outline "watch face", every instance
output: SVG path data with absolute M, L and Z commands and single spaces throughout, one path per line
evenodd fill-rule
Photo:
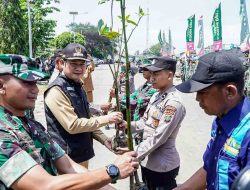
M 117 167 L 115 166 L 110 166 L 109 169 L 111 175 L 117 175 L 118 171 Z

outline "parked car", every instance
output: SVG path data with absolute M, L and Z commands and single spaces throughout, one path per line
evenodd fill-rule
M 104 64 L 104 61 L 98 58 L 95 58 L 94 56 L 93 60 L 96 67 L 99 65 Z

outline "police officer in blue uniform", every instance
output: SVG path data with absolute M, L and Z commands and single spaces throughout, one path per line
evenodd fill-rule
M 250 102 L 248 98 L 244 97 L 243 93 L 244 85 L 244 68 L 238 54 L 234 53 L 234 52 L 222 50 L 223 51 L 209 53 L 199 58 L 197 69 L 191 79 L 175 87 L 182 92 L 186 93 L 197 92 L 196 99 L 199 103 L 200 107 L 209 115 L 215 115 L 216 117 L 212 125 L 211 138 L 203 157 L 204 165 L 188 180 L 183 184 L 175 189 L 176 190 L 192 189 L 193 190 L 229 190 L 238 174 L 250 163 Z

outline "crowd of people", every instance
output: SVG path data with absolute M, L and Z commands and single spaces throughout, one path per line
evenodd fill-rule
M 121 111 L 113 111 L 111 102 L 105 102 L 101 105 L 94 104 L 93 95 L 93 86 L 91 74 L 95 68 L 92 58 L 87 52 L 84 46 L 76 43 L 70 43 L 63 49 L 56 51 L 53 57 L 54 61 L 54 66 L 47 90 L 44 93 L 44 101 L 47 126 L 45 127 L 34 119 L 26 115 L 26 111 L 34 108 L 38 92 L 37 81 L 41 79 L 40 75 L 29 69 L 25 63 L 19 63 L 15 64 L 0 62 L 0 189 L 13 189 L 17 190 L 40 189 L 115 189 L 108 184 L 132 175 L 140 166 L 144 185 L 140 189 L 157 190 L 229 190 L 239 174 L 250 162 L 249 152 L 250 148 L 250 101 L 244 94 L 244 87 L 245 69 L 239 52 L 223 50 L 206 54 L 198 59 L 196 69 L 190 77 L 177 86 L 173 85 L 177 61 L 167 56 L 151 57 L 151 64 L 143 65 L 141 69 L 146 82 L 136 90 L 133 85 L 130 91 L 130 100 L 132 121 L 131 125 L 132 131 L 135 135 L 136 145 L 133 152 L 124 147 L 112 148 L 112 139 L 104 134 L 100 129 L 110 124 L 114 124 L 120 129 L 127 129 L 127 123 L 123 113 L 126 108 L 126 95 L 124 91 L 124 70 L 123 66 L 118 81 L 119 87 L 119 97 L 115 96 L 115 89 L 110 89 L 110 96 L 117 99 L 121 106 Z M 196 99 L 206 114 L 216 116 L 211 127 L 211 138 L 204 153 L 202 166 L 192 177 L 182 184 L 177 185 L 176 178 L 179 172 L 180 164 L 180 158 L 175 144 L 183 119 L 188 111 L 185 107 L 179 92 L 188 93 L 196 92 Z M 88 170 L 88 161 L 95 156 L 93 144 L 93 139 L 97 140 L 114 153 L 118 155 L 116 160 L 108 166 L 92 171 Z M 133 84 L 135 70 L 131 68 L 129 81 Z

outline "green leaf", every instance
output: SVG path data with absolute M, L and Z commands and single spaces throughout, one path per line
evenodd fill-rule
M 101 18 L 98 22 L 98 31 L 100 32 L 101 29 L 104 24 L 104 22 Z
M 111 31 L 113 32 L 109 32 L 105 33 L 105 37 L 107 37 L 107 38 L 112 40 L 115 39 L 121 35 L 122 34 L 120 34 L 117 32 Z
M 133 25 L 137 26 L 137 23 L 135 21 L 131 20 L 127 20 L 127 23 L 133 24 Z
M 142 8 L 140 6 L 139 8 L 139 16 L 144 16 L 145 14 Z
M 125 20 L 129 20 L 130 16 L 131 15 L 127 15 L 125 18 Z
M 110 0 L 98 0 L 98 4 L 103 4 L 109 1 Z
M 122 20 L 122 16 L 118 16 L 119 19 Z
M 110 32 L 109 26 L 108 28 L 107 25 L 104 25 L 104 27 L 102 27 L 102 33 L 105 33 Z

